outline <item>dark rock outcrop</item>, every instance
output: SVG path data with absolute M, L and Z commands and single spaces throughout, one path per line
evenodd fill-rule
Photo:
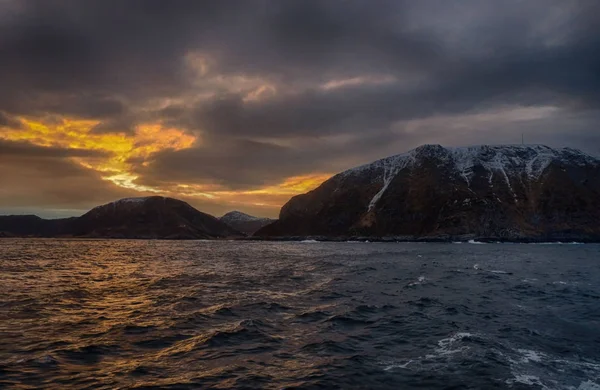
M 387 158 L 343 172 L 331 178 L 309 193 L 293 197 L 281 210 L 279 220 L 259 230 L 255 235 L 263 237 L 304 236 L 345 237 L 353 236 L 376 237 L 397 236 L 423 238 L 445 237 L 450 240 L 456 237 L 469 237 L 513 241 L 542 240 L 571 240 L 600 241 L 600 160 L 574 149 L 554 149 L 544 146 L 477 146 L 461 148 L 447 148 L 437 145 L 424 145 L 407 153 Z
M 210 215 L 200 212 L 185 202 L 176 199 L 157 196 L 151 197 L 122 199 L 111 203 L 96 207 L 80 217 L 56 220 L 45 220 L 35 216 L 16 216 L 0 217 L 0 230 L 8 236 L 69 237 L 119 238 L 170 239 L 204 239 L 242 236 L 242 234 Z
M 273 219 L 256 217 L 243 213 L 239 211 L 232 211 L 218 218 L 232 228 L 247 235 L 251 235 L 261 228 L 273 222 Z

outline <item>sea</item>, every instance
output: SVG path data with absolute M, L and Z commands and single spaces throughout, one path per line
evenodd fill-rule
M 10 389 L 495 389 L 600 389 L 600 246 L 591 244 L 524 244 L 313 242 L 88 240 L 4 239 L 0 241 L 0 387 Z

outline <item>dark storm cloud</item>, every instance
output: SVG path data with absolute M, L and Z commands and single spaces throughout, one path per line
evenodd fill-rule
M 163 183 L 198 183 L 217 184 L 232 190 L 244 190 L 257 189 L 263 186 L 279 184 L 286 177 L 312 173 L 334 173 L 345 169 L 359 162 L 366 162 L 379 157 L 378 153 L 398 141 L 398 136 L 385 129 L 362 136 L 354 137 L 334 143 L 318 139 L 305 141 L 302 145 L 282 146 L 270 143 L 239 139 L 223 142 L 221 138 L 207 139 L 203 145 L 178 151 L 166 151 L 154 156 L 152 163 L 144 167 L 140 165 L 136 172 L 140 177 L 138 184 L 157 186 Z
M 142 177 L 153 182 L 143 181 L 139 184 L 156 184 L 161 182 L 184 183 L 199 181 L 204 181 L 214 184 L 224 185 L 232 189 L 251 188 L 263 184 L 271 184 L 277 181 L 287 174 L 303 173 L 307 169 L 317 169 L 317 163 L 305 164 L 303 157 L 294 149 L 261 142 L 242 140 L 228 142 L 224 144 L 211 144 L 201 147 L 173 152 L 166 151 L 156 156 L 154 163 L 147 167 L 140 167 L 138 172 Z M 279 161 L 275 166 L 272 161 Z
M 47 0 L 4 1 L 0 22 L 0 107 L 8 119 L 17 115 L 57 114 L 102 120 L 93 132 L 131 132 L 137 123 L 155 120 L 199 134 L 201 146 L 181 151 L 163 151 L 146 167 L 136 166 L 142 182 L 209 180 L 234 188 L 251 187 L 310 171 L 330 172 L 365 159 L 400 152 L 421 142 L 471 143 L 483 133 L 459 118 L 514 107 L 558 107 L 559 113 L 535 123 L 514 122 L 487 134 L 490 142 L 508 142 L 525 127 L 534 130 L 546 144 L 585 144 L 597 140 L 597 113 L 600 108 L 600 3 L 595 0 L 559 1 L 552 0 L 376 1 L 273 1 Z M 462 130 L 451 129 L 447 122 L 435 122 L 438 128 L 423 125 L 417 134 L 404 129 L 408 122 L 443 116 L 456 117 Z M 251 100 L 247 95 L 264 84 L 272 88 L 274 92 Z M 582 115 L 576 131 L 570 129 L 573 122 L 555 117 Z
M 20 104 L 15 109 L 29 115 L 42 115 L 47 113 L 87 119 L 106 120 L 113 120 L 126 114 L 127 108 L 125 104 L 119 100 L 111 98 L 93 96 L 64 94 L 59 96 L 50 94 L 44 94 Z
M 130 115 L 117 116 L 118 117 L 105 120 L 94 126 L 91 130 L 92 133 L 97 134 L 114 133 L 118 133 L 133 134 L 137 124 L 137 120 L 134 116 Z
M 515 10 L 518 3 L 508 2 L 510 13 L 498 2 L 463 2 L 471 7 L 475 18 L 480 14 L 489 20 L 478 21 L 474 27 L 488 24 L 498 30 L 488 31 L 492 50 L 473 45 L 482 52 L 470 52 L 463 57 L 459 43 L 448 43 L 438 33 L 420 27 L 419 20 L 409 20 L 407 16 L 425 18 L 433 11 L 446 13 L 446 18 L 451 21 L 457 16 L 449 2 L 426 1 L 419 5 L 402 1 L 380 1 L 376 3 L 361 1 L 242 1 L 220 2 L 186 1 L 168 2 L 152 0 L 122 1 L 81 1 L 31 0 L 15 2 L 13 14 L 1 26 L 0 67 L 5 93 L 18 100 L 36 92 L 89 94 L 94 97 L 72 111 L 81 114 L 88 111 L 91 117 L 116 115 L 124 109 L 115 97 L 128 96 L 140 99 L 176 95 L 190 86 L 182 57 L 193 50 L 215 58 L 216 68 L 210 72 L 258 75 L 284 83 L 324 82 L 331 78 L 351 77 L 357 74 L 392 74 L 401 78 L 417 76 L 441 85 L 437 87 L 424 83 L 428 91 L 383 91 L 378 95 L 367 89 L 365 97 L 356 91 L 356 105 L 379 98 L 389 100 L 387 106 L 398 106 L 415 95 L 425 106 L 440 88 L 443 97 L 455 93 L 457 100 L 478 96 L 473 89 L 485 94 L 509 92 L 525 83 L 572 95 L 591 93 L 597 85 L 597 49 L 599 29 L 592 16 L 600 7 L 593 1 L 573 1 L 563 12 L 576 12 L 568 24 L 556 28 L 566 36 L 567 43 L 546 47 L 540 38 L 528 38 L 537 27 L 538 21 L 519 17 Z M 535 9 L 542 17 L 556 2 L 530 2 L 538 5 Z M 338 108 L 339 98 L 332 95 L 329 109 L 341 111 L 356 108 L 351 104 Z M 479 30 L 459 32 L 459 37 L 467 46 Z M 309 92 L 304 98 L 316 101 Z M 289 104 L 304 104 L 297 99 Z
M 0 127 L 18 128 L 22 127 L 20 121 L 0 111 Z
M 116 115 L 124 111 L 118 97 L 134 97 L 141 100 L 155 96 L 172 95 L 186 87 L 185 71 L 182 67 L 182 57 L 191 46 L 191 39 L 202 32 L 202 26 L 219 11 L 216 2 L 183 1 L 179 2 L 145 1 L 91 1 L 87 2 L 51 0 L 8 1 L 0 5 L 6 9 L 0 28 L 0 83 L 3 87 L 0 93 L 0 107 L 22 113 L 43 110 L 55 113 L 73 114 L 92 118 Z
M 309 89 L 301 93 L 257 102 L 243 102 L 241 95 L 218 96 L 194 109 L 192 125 L 220 133 L 279 137 L 327 134 L 333 132 L 363 132 L 368 129 L 385 127 L 396 121 L 442 114 L 458 114 L 475 109 L 482 110 L 499 105 L 559 105 L 572 108 L 600 109 L 600 28 L 590 25 L 589 36 L 577 36 L 573 44 L 559 47 L 521 47 L 479 58 L 448 60 L 448 67 L 430 73 L 419 85 L 407 85 L 401 80 L 380 85 L 357 85 L 330 90 Z

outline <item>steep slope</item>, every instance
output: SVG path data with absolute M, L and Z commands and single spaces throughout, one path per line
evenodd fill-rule
M 261 228 L 275 221 L 268 218 L 262 218 L 253 216 L 243 213 L 239 211 L 231 211 L 220 217 L 219 220 L 223 222 L 232 228 L 247 235 L 251 235 Z
M 303 236 L 307 235 L 344 236 L 358 235 L 377 236 L 451 237 L 464 235 L 505 240 L 538 239 L 600 239 L 600 161 L 575 149 L 553 149 L 542 145 L 478 146 L 459 148 L 447 148 L 437 145 L 425 145 L 406 153 L 380 160 L 341 173 L 331 178 L 309 193 L 292 198 L 280 211 L 280 220 L 256 232 L 260 236 Z
M 214 217 L 197 210 L 185 202 L 176 199 L 158 196 L 143 198 L 129 198 L 96 207 L 77 219 L 73 226 L 73 235 L 91 237 L 132 238 L 162 238 L 177 239 L 200 238 L 215 238 L 233 236 L 237 236 L 241 234 Z

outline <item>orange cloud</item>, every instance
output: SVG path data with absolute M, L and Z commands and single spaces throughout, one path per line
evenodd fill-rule
M 159 125 L 141 125 L 137 127 L 133 135 L 112 133 L 98 134 L 91 132 L 92 128 L 97 125 L 98 121 L 64 119 L 60 122 L 55 124 L 49 124 L 25 118 L 20 118 L 24 128 L 18 129 L 8 129 L 0 133 L 0 137 L 12 141 L 27 141 L 40 146 L 52 146 L 66 148 L 103 151 L 108 153 L 108 157 L 103 159 L 95 158 L 80 158 L 74 159 L 82 166 L 101 172 L 103 178 L 123 187 L 143 191 L 159 192 L 161 190 L 135 184 L 136 176 L 130 173 L 132 167 L 127 161 L 132 158 L 146 159 L 156 152 L 167 149 L 178 150 L 191 147 L 197 139 L 177 129 L 164 128 Z
M 212 194 L 218 198 L 228 201 L 233 204 L 237 203 L 244 204 L 250 204 L 256 206 L 279 207 L 293 196 L 299 194 L 307 192 L 317 187 L 324 181 L 331 177 L 331 174 L 319 173 L 291 177 L 278 184 L 247 191 L 216 191 Z
M 142 185 L 137 182 L 138 176 L 133 173 L 132 159 L 141 164 L 148 163 L 155 153 L 165 150 L 180 150 L 192 147 L 199 139 L 176 128 L 166 128 L 158 124 L 144 124 L 137 126 L 133 134 L 103 133 L 91 132 L 99 121 L 64 119 L 58 123 L 50 124 L 27 118 L 19 118 L 23 124 L 20 129 L 4 129 L 0 134 L 0 138 L 12 141 L 25 141 L 41 146 L 101 151 L 107 154 L 103 157 L 78 157 L 72 159 L 82 166 L 99 172 L 102 178 L 121 187 L 147 193 L 158 193 L 168 196 L 203 199 L 207 201 L 243 209 L 245 205 L 263 207 L 274 212 L 292 196 L 312 190 L 332 175 L 319 173 L 290 177 L 275 185 L 271 185 L 256 189 L 243 191 L 229 191 L 218 185 L 202 183 L 194 184 L 162 184 L 158 186 Z

